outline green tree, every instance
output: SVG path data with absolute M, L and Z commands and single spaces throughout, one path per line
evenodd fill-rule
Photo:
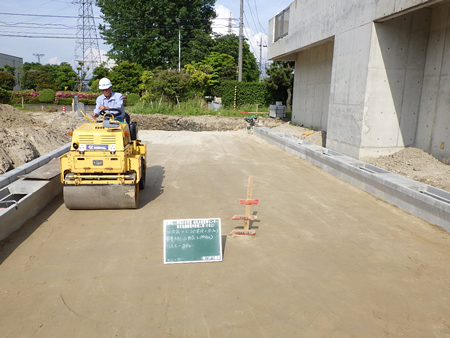
M 178 103 L 182 100 L 186 99 L 189 95 L 190 83 L 190 75 L 183 71 L 179 72 L 172 70 L 158 68 L 153 72 L 147 71 L 143 73 L 143 83 L 145 83 L 144 87 L 146 91 L 146 95 L 142 96 L 144 101 L 150 101 L 159 98 L 163 98 L 172 103 Z
M 38 63 L 25 63 L 23 66 L 21 80 L 21 85 L 22 89 L 28 89 L 35 90 L 39 91 L 43 89 L 50 89 L 57 90 L 58 88 L 54 73 L 54 67 L 50 65 L 42 65 Z
M 208 83 L 211 79 L 213 71 L 211 66 L 207 65 L 200 65 L 196 67 L 190 64 L 186 64 L 183 69 L 186 73 L 190 75 L 190 86 L 195 95 L 200 96 L 204 96 L 208 86 Z
M 127 61 L 138 64 L 149 70 L 159 66 L 164 69 L 171 68 L 176 69 L 178 65 L 178 34 L 181 33 L 181 65 L 188 63 L 200 61 L 209 52 L 206 47 L 210 45 L 212 29 L 211 24 L 215 14 L 214 8 L 215 0 L 180 0 L 176 1 L 164 0 L 149 0 L 145 1 L 135 0 L 97 0 L 96 4 L 100 9 L 106 24 L 98 27 L 107 44 L 111 46 L 108 56 L 118 62 Z
M 87 73 L 90 69 L 89 67 L 85 68 L 84 65 L 84 63 L 80 61 L 78 61 L 78 65 L 76 69 L 77 70 L 76 85 L 76 89 L 79 93 L 80 92 L 86 89 L 87 89 L 86 82 Z
M 238 65 L 239 51 L 239 37 L 233 34 L 228 35 L 216 35 L 214 39 L 213 45 L 210 50 L 217 53 L 230 55 L 235 59 L 236 69 Z M 243 43 L 242 56 L 243 56 L 242 73 L 242 80 L 248 82 L 258 81 L 259 77 L 259 71 L 255 56 L 250 50 L 249 44 L 244 39 Z
M 4 65 L 4 69 L 0 67 L 0 70 L 3 71 L 3 70 L 10 73 L 11 75 L 15 76 L 16 67 L 11 66 L 7 65 Z
M 225 54 L 221 54 L 217 52 L 213 52 L 199 63 L 194 64 L 195 69 L 203 69 L 210 77 L 207 82 L 206 94 L 220 96 L 220 85 L 221 81 L 230 80 L 235 80 L 237 72 L 237 65 L 234 58 L 232 56 Z
M 263 80 L 265 82 L 274 100 L 286 101 L 286 109 L 290 112 L 291 108 L 292 90 L 293 86 L 294 72 L 293 74 L 294 66 L 294 62 L 288 61 L 287 62 L 281 61 L 274 61 L 266 70 L 266 74 L 269 76 Z
M 102 64 L 97 67 L 93 70 L 93 74 L 89 82 L 90 89 L 94 91 L 99 89 L 95 87 L 94 81 L 96 81 L 97 87 L 98 87 L 98 82 L 101 78 L 108 77 L 109 73 L 110 73 L 110 69 L 106 67 L 106 63 L 104 61 Z
M 9 72 L 5 71 L 0 71 L 0 88 L 2 88 L 6 90 L 13 90 L 14 87 L 16 83 L 15 77 Z
M 53 76 L 54 74 L 57 90 L 74 90 L 76 87 L 77 73 L 75 72 L 70 64 L 66 62 L 62 62 L 59 66 L 54 64 L 53 71 Z
M 131 63 L 126 61 L 122 61 L 119 65 L 114 66 L 109 74 L 109 78 L 113 84 L 115 91 L 120 92 L 124 94 L 129 93 L 139 93 L 139 85 L 142 72 L 142 67 L 135 63 Z

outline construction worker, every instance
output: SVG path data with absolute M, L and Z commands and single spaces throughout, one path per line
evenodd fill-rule
M 96 101 L 96 107 L 91 117 L 95 118 L 99 115 L 102 110 L 117 109 L 121 111 L 112 110 L 107 112 L 114 114 L 114 119 L 122 123 L 126 122 L 127 117 L 124 109 L 123 98 L 122 94 L 113 92 L 112 89 L 112 85 L 111 81 L 107 78 L 102 78 L 99 82 L 99 88 L 103 94 L 98 97 Z

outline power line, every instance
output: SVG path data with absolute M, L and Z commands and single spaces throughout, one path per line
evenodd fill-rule
M 257 27 L 256 23 L 253 16 L 253 12 L 252 11 L 248 0 L 246 1 L 247 3 L 247 5 L 249 9 L 252 20 L 255 28 Z
M 245 27 L 244 29 L 245 31 L 249 41 L 249 44 L 253 51 L 253 54 L 257 55 L 256 54 L 257 49 L 253 46 L 253 43 L 251 39 L 250 40 L 251 36 L 248 33 L 247 29 Z M 248 25 L 248 21 L 246 16 L 244 12 L 244 18 L 247 23 L 247 27 Z
M 75 16 L 67 16 L 49 15 L 31 14 L 13 13 L 0 13 L 0 15 L 4 15 L 19 16 L 23 16 L 40 17 L 44 17 L 65 18 L 72 18 L 76 19 L 79 17 Z
M 263 30 L 266 35 L 267 35 L 267 32 L 264 26 L 263 27 L 259 19 L 258 8 L 257 10 L 256 0 L 254 0 L 256 13 L 257 19 L 260 26 Z
M 40 32 L 36 31 L 37 28 L 47 30 L 74 30 L 79 29 L 79 26 L 69 26 L 62 24 L 44 24 L 30 23 L 28 24 L 23 22 L 19 23 L 10 24 L 0 21 L 0 27 L 6 27 L 11 28 L 17 30 L 11 31 L 7 31 L 3 30 L 2 33 L 20 34 L 27 33 L 23 31 L 19 31 L 16 29 L 33 29 L 34 31 L 28 34 L 37 35 L 37 34 L 44 35 L 50 34 L 52 33 Z M 128 32 L 132 33 L 144 31 L 148 31 L 148 28 L 134 28 L 122 29 L 121 32 Z M 187 31 L 194 30 L 197 28 L 203 26 L 194 26 L 184 25 L 183 28 L 185 32 Z M 230 26 L 226 25 L 220 25 L 212 25 L 212 28 L 226 28 Z M 178 28 L 175 26 L 156 26 L 160 29 L 164 28 L 173 29 Z M 92 25 L 90 26 L 86 26 L 84 27 L 90 29 L 94 29 L 97 27 Z M 55 33 L 55 38 L 59 38 L 58 37 Z M 233 28 L 237 28 L 234 25 Z M 33 26 L 26 26 L 31 25 Z M 61 35 L 61 33 L 58 34 Z
M 39 28 L 39 29 L 66 30 L 72 30 L 76 29 L 76 26 L 69 26 L 61 24 L 44 24 L 24 23 L 18 23 L 14 25 L 8 24 L 9 23 L 0 22 L 0 27 L 17 28 L 25 28 L 34 29 Z M 48 26 L 55 26 L 53 27 L 46 27 Z M 33 25 L 31 26 L 25 26 L 27 25 Z
M 37 14 L 33 14 L 11 13 L 0 13 L 0 15 L 24 16 L 40 17 L 44 17 L 65 18 L 69 18 L 78 19 L 78 16 L 63 16 L 57 15 Z M 212 21 L 213 20 L 230 20 L 227 18 L 216 18 L 212 19 L 204 18 L 196 18 L 195 21 L 200 20 Z M 145 20 L 158 21 L 166 21 L 166 18 L 145 18 Z M 140 18 L 121 18 L 122 21 L 126 20 L 135 21 L 139 19 Z M 189 18 L 185 19 L 180 18 L 180 21 L 191 21 L 193 20 Z M 92 17 L 95 19 L 103 19 L 102 17 L 94 16 Z M 85 2 L 89 2 L 91 0 L 85 0 Z
M 77 36 L 32 36 L 28 35 L 10 34 L 1 34 L 0 32 L 0 36 L 9 37 L 31 38 L 40 38 L 61 39 L 77 39 Z M 158 37 L 158 39 L 154 38 L 145 38 L 131 37 L 126 39 L 131 40 L 142 40 L 146 41 L 155 40 L 160 40 L 164 39 L 164 41 L 178 41 L 178 39 L 175 39 L 163 37 Z M 210 40 L 210 38 L 182 38 L 181 41 L 199 41 Z M 229 40 L 235 40 L 239 38 L 237 38 L 225 38 Z M 102 40 L 102 38 L 97 37 L 96 40 Z

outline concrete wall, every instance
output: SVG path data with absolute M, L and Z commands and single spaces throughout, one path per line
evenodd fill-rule
M 422 96 L 421 96 L 419 120 L 415 140 L 415 146 L 420 148 L 430 153 L 439 159 L 448 163 L 450 160 L 450 57 L 450 5 L 445 5 L 439 7 L 433 8 L 431 18 L 431 26 L 427 52 Z
M 15 72 L 16 81 L 16 85 L 13 90 L 20 90 L 19 75 L 18 70 L 23 67 L 23 59 L 21 58 L 5 54 L 0 53 L 0 67 L 3 67 L 4 65 L 8 65 L 16 68 L 16 74 Z
M 364 117 L 359 157 L 370 157 L 389 154 L 400 150 L 407 146 L 413 146 L 414 144 L 420 104 L 431 15 L 431 9 L 425 8 L 379 23 L 374 23 L 374 29 L 371 41 L 370 60 L 368 66 L 367 84 Z
M 450 12 L 447 0 L 296 0 L 290 6 L 288 35 L 274 42 L 273 30 L 274 18 L 269 23 L 269 58 L 275 60 L 296 60 L 293 100 L 293 119 L 295 123 L 327 130 L 327 148 L 358 158 L 392 153 L 406 146 L 418 146 L 436 155 L 440 152 L 450 154 L 448 125 L 450 121 L 449 114 L 442 113 L 448 105 L 450 62 L 444 62 L 444 55 L 449 55 L 444 40 L 450 41 L 448 25 Z M 332 59 L 321 60 L 321 43 L 330 46 L 329 41 L 334 41 Z M 436 83 L 439 83 L 439 94 L 436 98 Z M 422 99 L 422 93 L 429 94 L 427 99 Z M 429 39 L 430 23 L 432 27 L 432 34 Z M 330 81 L 328 99 L 327 94 L 328 80 Z M 443 66 L 435 69 L 440 62 Z M 332 68 L 329 74 L 330 63 Z
M 311 126 L 321 130 L 327 130 L 329 100 L 334 42 L 332 40 L 318 46 L 299 53 L 295 65 L 294 91 L 297 93 L 293 98 L 292 121 L 297 124 L 302 124 L 309 127 Z

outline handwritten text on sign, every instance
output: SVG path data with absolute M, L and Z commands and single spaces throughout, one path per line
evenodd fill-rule
M 213 218 L 211 219 L 192 219 L 170 220 L 164 220 L 164 263 L 210 262 L 213 261 L 222 261 L 222 248 L 220 222 L 220 218 Z

